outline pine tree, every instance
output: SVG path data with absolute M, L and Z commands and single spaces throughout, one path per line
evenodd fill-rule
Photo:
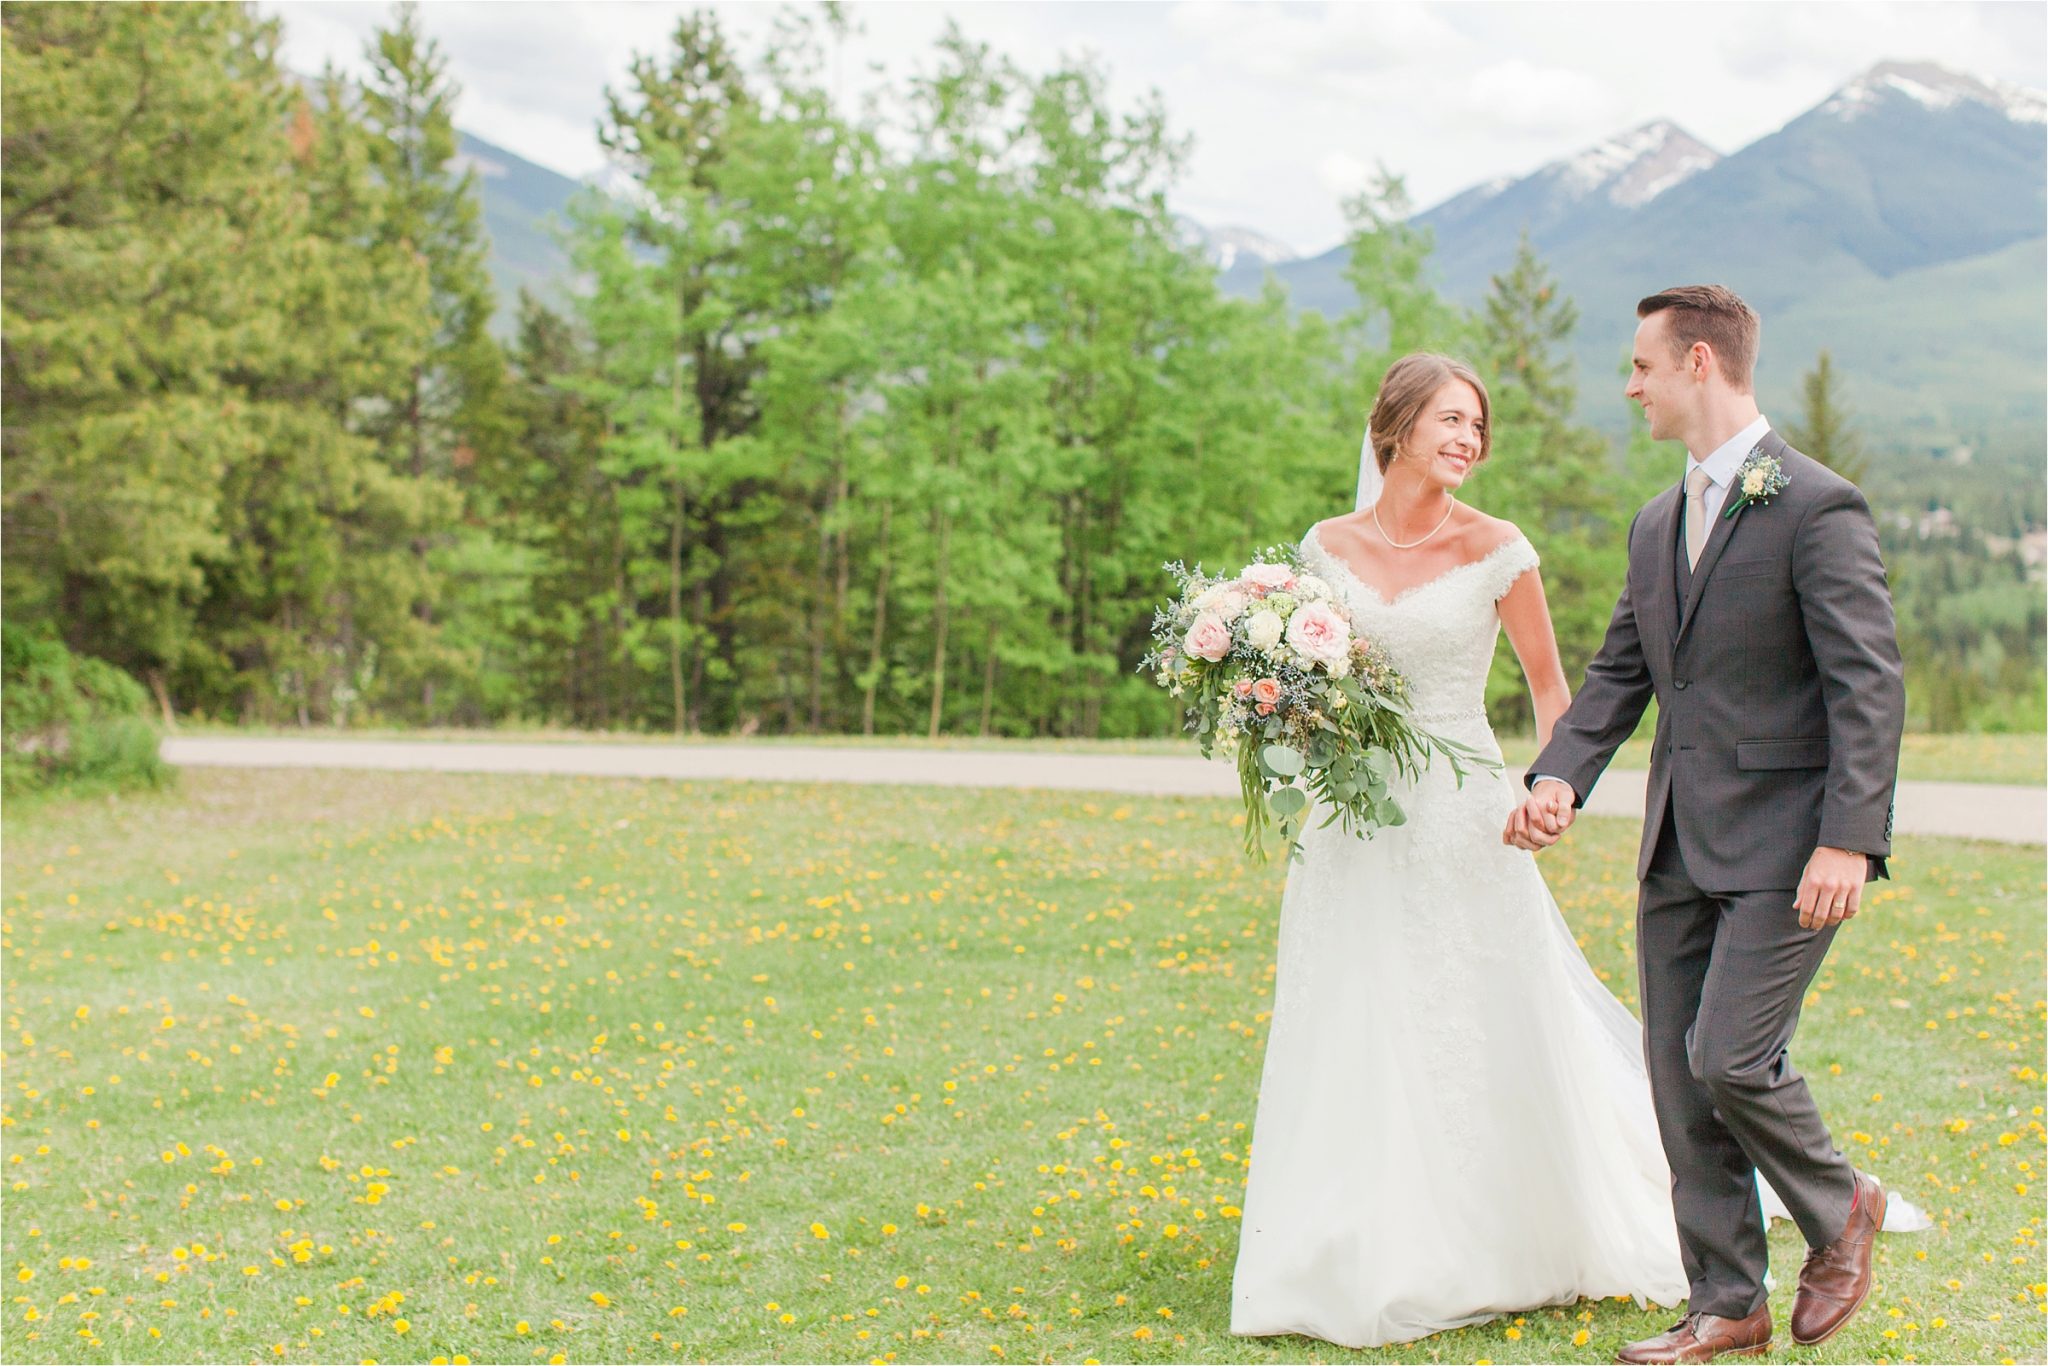
M 1853 426 L 1853 420 L 1842 404 L 1838 382 L 1828 350 L 1820 351 L 1814 368 L 1802 377 L 1800 418 L 1788 426 L 1787 439 L 1797 450 L 1822 463 L 1851 482 L 1861 483 L 1867 472 L 1867 460 Z
M 304 216 L 287 172 L 290 97 L 275 61 L 277 27 L 236 6 L 16 4 L 3 10 L 6 154 L 0 176 L 4 313 L 6 609 L 16 621 L 54 620 L 72 648 L 108 659 L 148 680 L 168 716 L 176 694 L 225 685 L 238 666 L 196 628 L 213 566 L 230 557 L 223 493 L 230 474 L 274 435 L 250 390 L 270 367 Z
M 1566 678 L 1576 681 L 1604 636 L 1615 592 L 1626 570 L 1625 532 L 1641 492 L 1614 457 L 1605 438 L 1574 420 L 1577 398 L 1569 342 L 1577 321 L 1577 307 L 1562 295 L 1525 234 L 1507 271 L 1494 277 L 1480 317 L 1479 370 L 1488 383 L 1492 407 L 1492 455 L 1474 473 L 1462 495 L 1489 513 L 1515 522 L 1540 550 L 1547 598 Z M 1490 701 L 1497 715 L 1511 722 L 1532 723 L 1528 696 L 1509 644 L 1503 640 L 1490 681 Z
M 414 257 L 378 245 L 379 194 L 369 170 L 368 137 L 353 116 L 347 83 L 330 68 L 317 87 L 317 101 L 299 99 L 290 126 L 290 178 L 307 213 L 275 271 L 279 293 L 268 316 L 258 364 L 240 374 L 257 440 L 224 474 L 222 514 L 227 549 L 210 568 L 197 630 L 233 671 L 209 690 L 232 695 L 237 711 L 252 719 L 344 724 L 375 697 L 381 668 L 405 657 L 414 568 L 406 548 L 413 531 L 437 511 L 377 460 L 377 445 L 357 429 L 363 400 L 387 392 L 426 339 L 426 280 Z
M 403 2 L 370 43 L 358 100 L 380 196 L 379 245 L 413 253 L 426 269 L 433 328 L 429 344 L 403 374 L 374 430 L 392 471 L 417 482 L 447 486 L 472 503 L 477 463 L 504 458 L 509 434 L 504 420 L 503 357 L 487 331 L 494 302 L 474 173 L 457 167 L 458 141 L 451 117 L 459 94 L 438 43 L 422 33 L 417 5 Z M 424 527 L 413 543 L 420 593 L 413 607 L 424 652 L 411 682 L 423 720 L 437 717 L 436 688 L 489 671 L 486 654 L 506 649 L 504 631 L 490 629 L 488 603 L 518 598 L 520 584 L 498 581 L 510 568 L 479 516 Z M 475 594 L 478 600 L 456 613 L 466 650 L 435 625 L 443 595 Z M 469 695 L 465 708 L 474 721 L 482 701 Z
M 629 728 L 638 724 L 629 672 L 620 649 L 623 572 L 616 486 L 603 468 L 604 413 L 580 390 L 591 363 L 585 338 L 565 319 L 522 290 L 509 394 L 520 433 L 511 455 L 486 470 L 492 502 L 528 564 L 531 585 L 511 670 L 525 681 L 517 701 L 525 710 L 596 729 Z

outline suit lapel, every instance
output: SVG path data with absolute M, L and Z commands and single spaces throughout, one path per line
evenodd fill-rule
M 1657 636 L 1668 663 L 1679 629 L 1676 575 L 1677 538 L 1679 534 L 1682 486 L 1674 486 L 1652 502 L 1648 517 L 1647 542 L 1654 557 L 1652 619 L 1660 626 Z

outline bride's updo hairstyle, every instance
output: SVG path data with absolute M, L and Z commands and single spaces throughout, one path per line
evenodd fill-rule
M 1420 352 L 1403 357 L 1391 366 L 1384 377 L 1370 413 L 1369 424 L 1376 462 L 1383 475 L 1396 457 L 1401 442 L 1405 440 L 1437 393 L 1448 383 L 1456 379 L 1469 385 L 1478 397 L 1483 425 L 1480 450 L 1474 464 L 1484 462 L 1490 453 L 1492 430 L 1489 395 L 1478 375 L 1467 363 L 1436 353 Z

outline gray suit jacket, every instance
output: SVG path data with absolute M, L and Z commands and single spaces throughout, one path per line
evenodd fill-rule
M 1711 895 L 1796 887 L 1813 849 L 1826 845 L 1870 854 L 1872 876 L 1884 876 L 1904 709 L 1903 677 L 1891 601 L 1872 516 L 1858 488 L 1769 432 L 1758 447 L 1780 461 L 1790 483 L 1766 504 L 1749 503 L 1712 526 L 1683 605 L 1678 600 L 1677 546 L 1682 524 L 1682 488 L 1676 485 L 1648 502 L 1630 528 L 1627 580 L 1601 648 L 1587 670 L 1584 684 L 1529 771 L 1567 780 L 1582 803 L 1617 748 L 1632 734 L 1652 694 L 1659 705 L 1638 874 L 1644 876 L 1666 819 L 1671 821 L 1691 880 Z

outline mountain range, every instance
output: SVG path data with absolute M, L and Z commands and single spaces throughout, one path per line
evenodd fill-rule
M 1888 62 L 1872 68 L 1775 132 L 1725 156 L 1669 120 L 1651 122 L 1525 175 L 1479 184 L 1415 216 L 1433 234 L 1436 281 L 1450 297 L 1476 304 L 1526 235 L 1581 314 L 1574 347 L 1586 420 L 1617 431 L 1628 414 L 1618 394 L 1638 297 L 1670 284 L 1714 280 L 1734 286 L 1765 318 L 1758 394 L 1767 412 L 1791 413 L 1799 379 L 1823 347 L 1831 352 L 1850 408 L 1874 445 L 1928 451 L 1994 442 L 2040 448 L 2048 397 L 2048 107 L 2039 93 L 1924 63 Z M 510 300 L 521 284 L 559 296 L 570 270 L 550 227 L 582 185 L 464 132 L 460 155 L 477 172 L 495 279 L 507 302 L 499 328 L 510 330 Z M 1270 273 L 1298 306 L 1335 316 L 1352 307 L 1343 247 L 1308 257 L 1250 229 L 1212 226 L 1180 217 L 1180 238 L 1211 261 L 1226 292 L 1255 295 Z
M 1476 186 L 1416 216 L 1434 235 L 1437 281 L 1450 296 L 1475 304 L 1511 261 L 1523 232 L 1581 312 L 1575 350 L 1587 419 L 1613 430 L 1627 421 L 1619 390 L 1638 298 L 1672 283 L 1719 281 L 1737 289 L 1765 319 L 1758 394 L 1767 412 L 1791 413 L 1800 375 L 1824 347 L 1831 352 L 1849 404 L 1878 444 L 1915 450 L 2019 440 L 2040 449 L 2048 352 L 2048 114 L 2041 94 L 1922 63 L 1887 62 L 1866 72 L 1782 128 L 1725 157 L 1668 120 L 1650 123 L 1524 176 Z M 1270 269 L 1298 306 L 1336 316 L 1354 303 L 1341 274 L 1348 253 L 1343 248 L 1270 267 L 1240 263 L 1221 275 L 1226 290 L 1254 294 Z

